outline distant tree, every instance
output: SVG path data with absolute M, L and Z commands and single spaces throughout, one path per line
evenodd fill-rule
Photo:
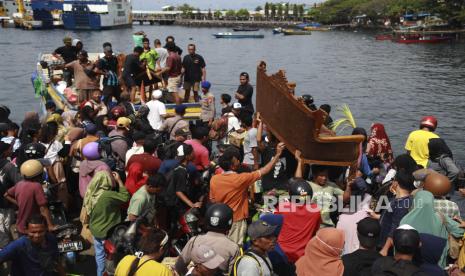
M 263 10 L 262 5 L 261 7 L 260 5 L 256 7 L 255 10 L 257 12 L 259 12 Z
M 207 16 L 208 20 L 209 20 L 213 19 L 213 15 L 211 10 L 209 7 Z
M 248 13 L 250 12 L 246 9 L 240 9 L 236 12 L 236 16 L 241 19 L 244 20 L 250 19 L 249 18 L 250 14 Z
M 226 18 L 230 19 L 234 19 L 236 16 L 236 12 L 233 10 L 231 9 L 225 12 L 227 13 L 225 14 Z
M 222 12 L 218 10 L 217 9 L 214 13 L 214 18 L 216 19 L 220 19 L 222 16 Z
M 271 8 L 271 18 L 274 20 L 276 16 L 276 5 L 272 3 L 270 4 Z
M 304 7 L 304 5 L 302 4 L 300 5 L 298 5 L 298 17 L 301 21 L 302 20 L 305 12 Z
M 267 1 L 265 4 L 265 9 L 264 7 L 265 11 L 264 9 L 265 18 L 268 19 L 270 15 L 269 12 L 270 14 L 270 5 Z
M 278 4 L 278 8 L 277 15 L 280 21 L 282 19 L 283 15 L 283 6 L 282 4 Z
M 284 16 L 287 21 L 289 18 L 289 10 L 290 8 L 289 3 L 286 3 L 284 7 Z
M 161 9 L 164 11 L 173 11 L 177 8 L 176 7 L 172 6 L 166 6 L 168 7 Z

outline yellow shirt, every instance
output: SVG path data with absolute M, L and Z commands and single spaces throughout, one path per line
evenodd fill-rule
M 151 260 L 143 264 L 146 258 L 142 258 L 138 265 L 140 268 L 136 272 L 134 276 L 173 276 L 173 274 L 169 268 L 164 265 L 157 262 L 153 260 Z M 132 262 L 137 258 L 132 255 L 128 255 L 123 258 L 118 264 L 115 272 L 115 276 L 127 276 L 129 272 Z
M 412 132 L 410 134 L 405 145 L 405 150 L 410 151 L 410 155 L 417 163 L 417 164 L 422 166 L 426 169 L 429 156 L 429 152 L 428 145 L 430 139 L 435 138 L 439 138 L 439 136 L 432 132 L 420 129 Z

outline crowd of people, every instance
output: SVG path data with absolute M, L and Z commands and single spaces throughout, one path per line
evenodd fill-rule
M 406 139 L 405 153 L 395 156 L 383 123 L 372 124 L 369 135 L 364 128 L 355 128 L 352 133 L 364 136 L 355 177 L 348 177 L 349 168 L 305 163 L 300 151 L 291 152 L 263 123 L 253 104 L 253 87 L 246 72 L 240 73 L 237 91 L 219 96 L 221 110 L 215 110 L 215 96 L 210 91 L 212 84 L 207 80 L 206 63 L 193 44 L 187 46 L 188 54 L 181 59 L 182 49 L 168 36 L 165 47 L 157 38 L 151 50 L 148 37 L 125 60 L 121 83 L 118 74 L 118 60 L 108 42 L 103 45 L 103 55 L 95 62 L 89 60 L 83 43 L 67 37 L 54 54 L 64 60 L 63 80 L 76 89 L 76 110 L 59 110 L 53 101 L 45 102 L 47 113 L 40 118 L 37 112 L 27 112 L 21 125 L 10 120 L 10 108 L 0 105 L 0 236 L 0 262 L 5 273 L 12 275 L 66 275 L 54 232 L 58 229 L 50 202 L 58 202 L 70 221 L 79 217 L 82 240 L 94 250 L 97 276 L 107 274 L 105 243 L 113 229 L 122 222 L 146 221 L 144 229 L 138 232 L 135 254 L 126 255 L 116 265 L 115 275 L 193 275 L 197 276 L 222 275 L 264 276 L 275 275 L 331 276 L 380 275 L 445 275 L 449 273 L 463 273 L 465 250 L 460 244 L 465 228 L 465 185 L 463 172 L 446 143 L 436 132 L 439 123 L 434 116 L 424 117 Z M 163 264 L 163 258 L 174 254 L 170 247 L 185 213 L 194 209 L 198 210 L 201 232 L 187 241 L 173 265 Z M 191 89 L 202 110 L 198 120 L 189 120 L 185 117 Z M 317 109 L 310 94 L 298 98 L 310 110 Z M 141 92 L 138 105 L 136 94 L 141 84 L 150 87 L 149 99 Z M 166 108 L 167 93 L 175 105 L 175 115 L 168 114 Z M 325 103 L 319 107 L 330 115 L 331 107 Z M 325 123 L 329 134 L 332 120 L 329 116 Z

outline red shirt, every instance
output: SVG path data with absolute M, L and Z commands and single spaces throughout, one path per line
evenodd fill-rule
M 283 224 L 277 241 L 287 256 L 290 262 L 296 262 L 305 252 L 305 248 L 310 239 L 315 235 L 319 228 L 321 221 L 321 216 L 317 204 L 299 205 L 294 205 L 290 202 L 283 202 L 279 204 L 278 211 L 274 213 L 283 215 Z
M 12 187 L 7 191 L 8 195 L 12 197 L 17 201 L 18 205 L 17 225 L 18 231 L 23 234 L 26 234 L 26 223 L 29 218 L 33 215 L 40 214 L 40 206 L 47 206 L 47 200 L 41 185 L 36 182 L 31 182 L 26 180 L 22 180 Z
M 160 168 L 161 162 L 158 158 L 150 154 L 146 153 L 141 153 L 143 154 L 138 154 L 132 155 L 130 159 L 128 161 L 126 166 L 126 170 L 129 168 L 132 163 L 138 163 L 142 164 L 143 168 L 143 172 L 145 172 L 149 174 L 156 174 L 159 168 Z
M 188 140 L 184 142 L 184 143 L 192 146 L 193 148 L 195 158 L 193 162 L 197 169 L 197 170 L 202 171 L 207 167 L 210 165 L 209 154 L 209 153 L 208 149 L 204 146 L 197 140 Z
M 168 72 L 168 76 L 171 77 L 177 77 L 181 75 L 182 65 L 181 57 L 175 52 L 169 52 L 169 55 L 166 62 L 166 66 L 170 68 L 170 69 Z

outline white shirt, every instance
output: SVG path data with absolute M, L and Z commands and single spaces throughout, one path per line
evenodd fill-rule
M 168 55 L 169 55 L 167 50 L 164 48 L 155 48 L 155 50 L 157 53 L 159 57 L 159 61 L 160 65 L 161 68 L 155 68 L 158 69 L 162 69 L 166 67 L 166 62 Z
M 40 143 L 46 147 L 46 153 L 44 157 L 44 159 L 45 159 L 49 160 L 52 165 L 58 158 L 58 153 L 63 147 L 63 145 L 59 142 L 55 140 L 54 140 L 50 146 L 50 144 Z
M 232 131 L 233 130 L 239 130 L 241 128 L 240 125 L 239 119 L 232 113 L 227 113 L 226 116 L 228 116 L 228 133 Z
M 138 146 L 136 145 L 134 146 L 126 152 L 126 157 L 125 162 L 126 166 L 129 159 L 130 159 L 132 155 L 136 154 L 140 154 L 144 153 L 144 149 L 143 146 Z
M 164 104 L 158 100 L 151 100 L 146 104 L 149 109 L 149 113 L 147 117 L 151 126 L 154 130 L 159 130 L 163 123 L 163 120 L 162 115 L 166 115 L 166 108 Z

